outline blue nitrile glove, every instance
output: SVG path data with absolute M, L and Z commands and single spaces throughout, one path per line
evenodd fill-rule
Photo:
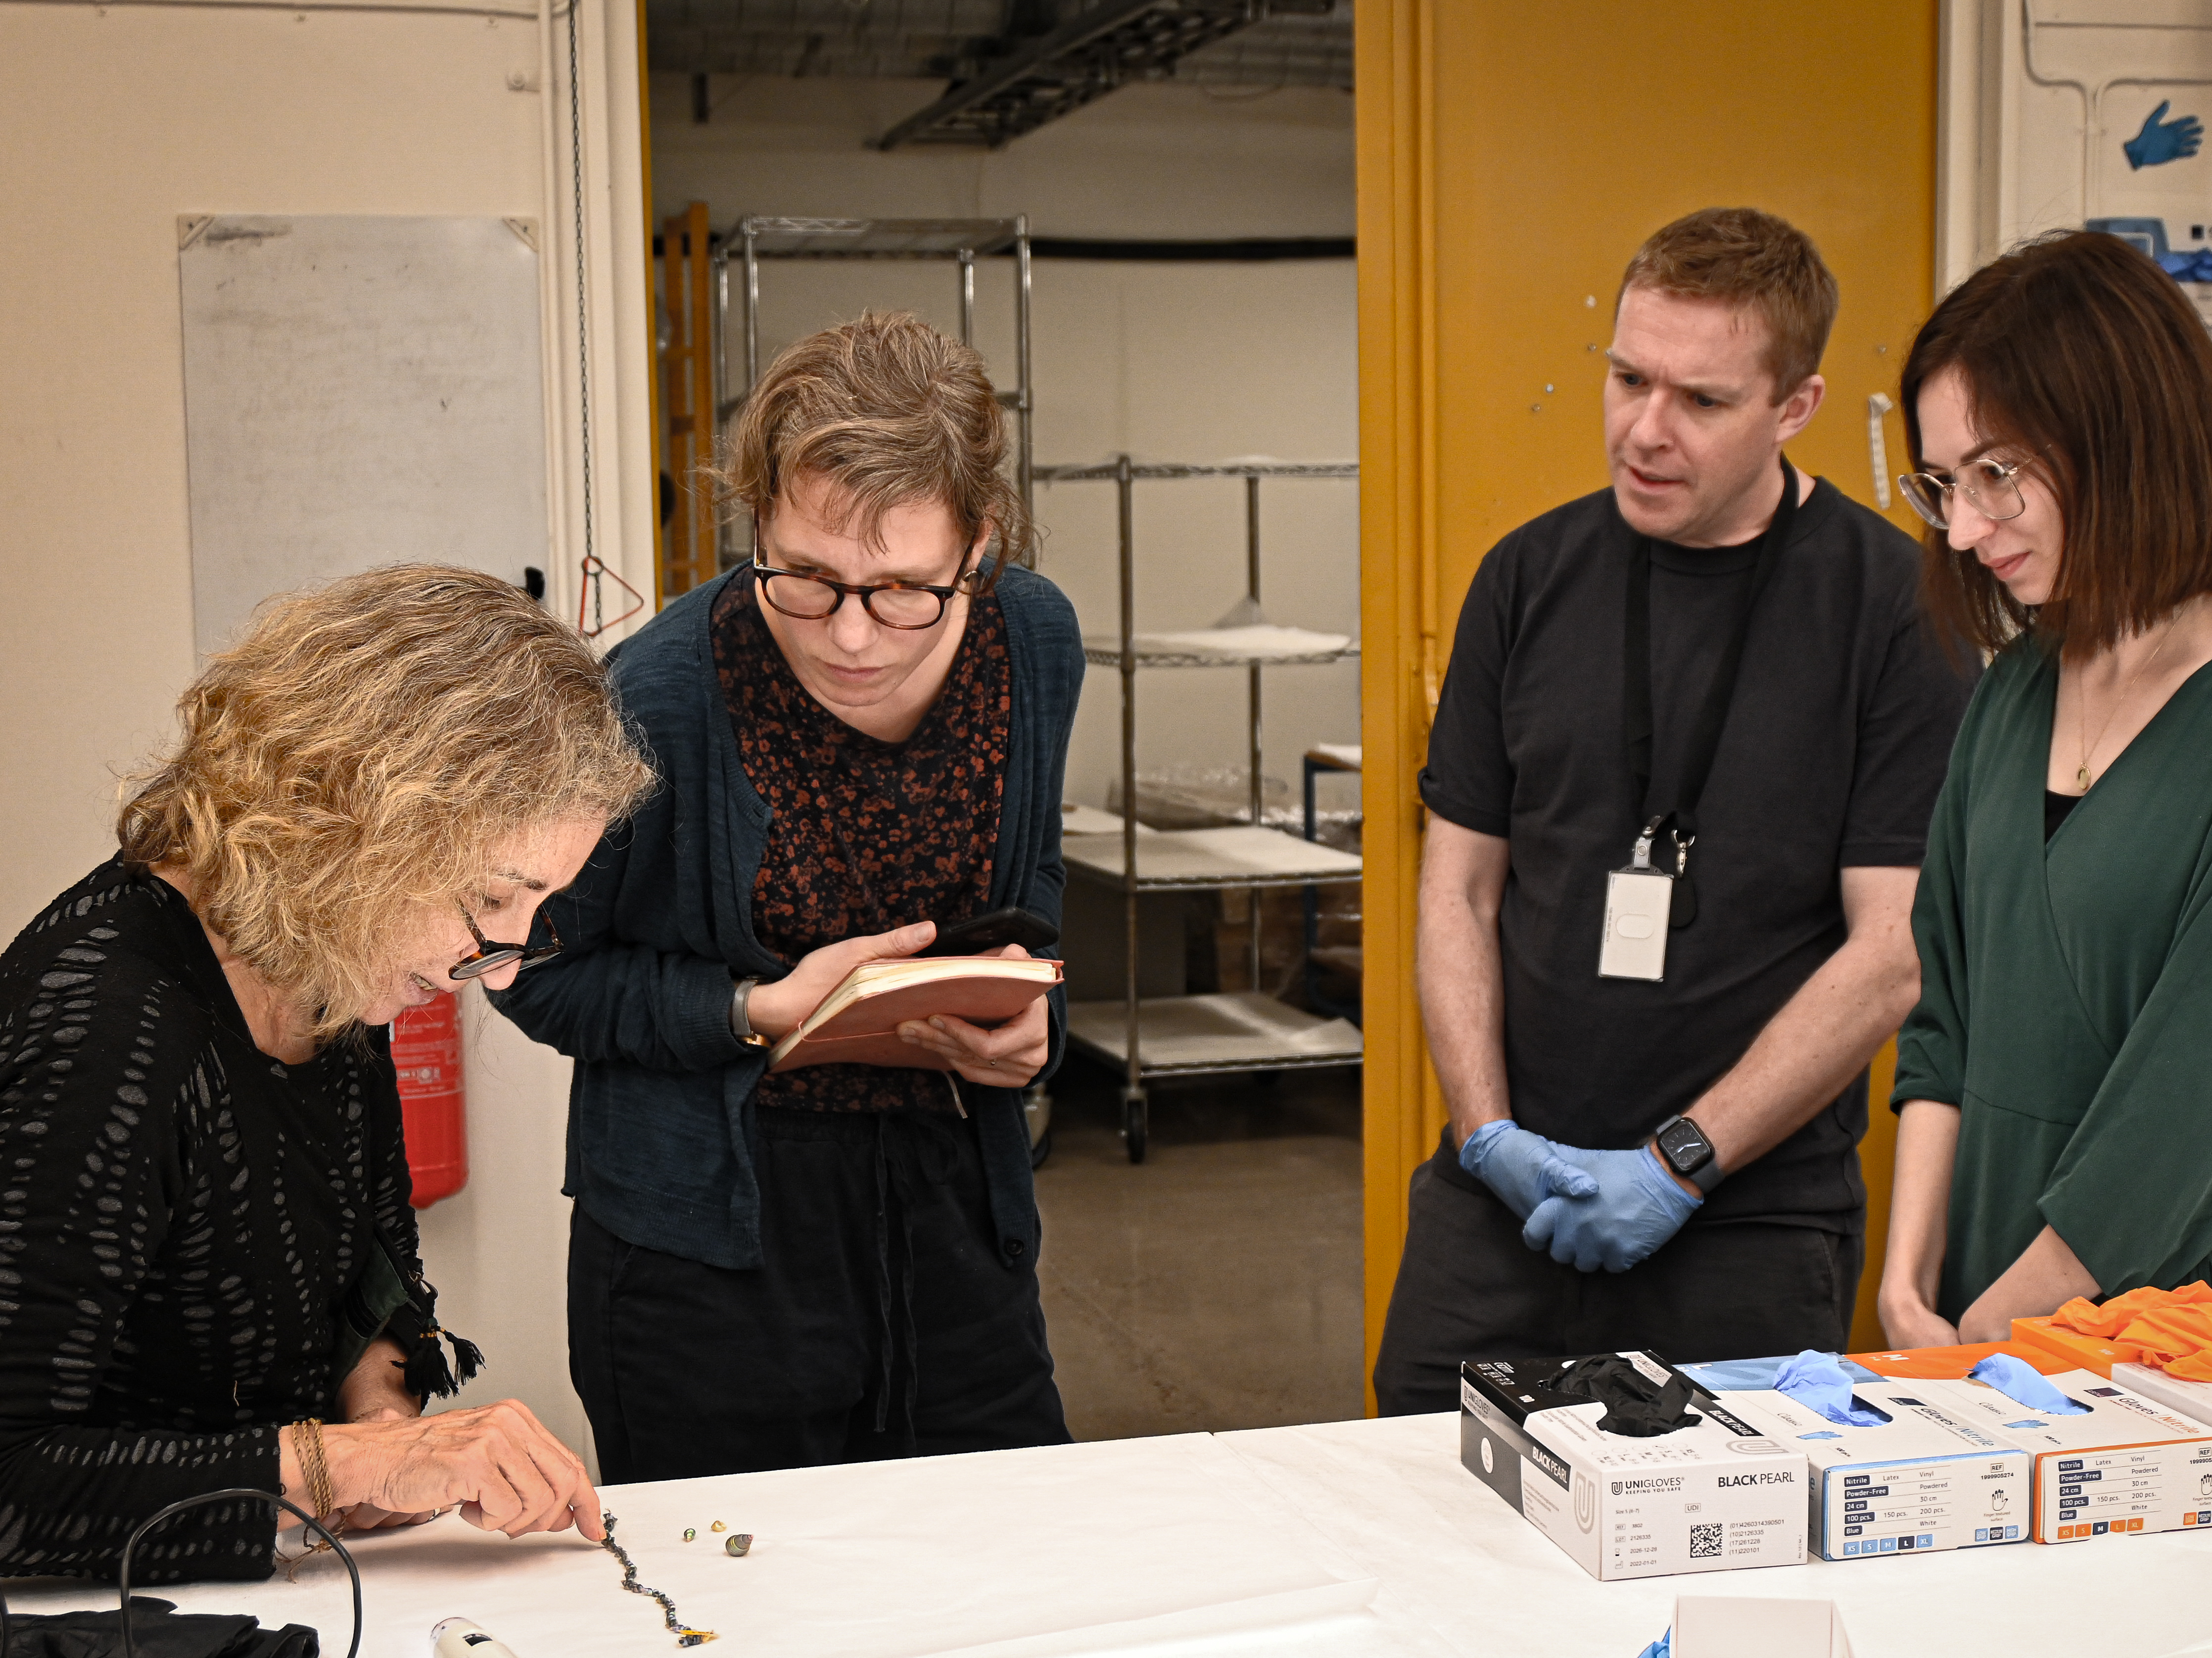
M 1546 1138 L 1523 1129 L 1509 1119 L 1482 1125 L 1462 1144 L 1458 1158 L 1464 1171 L 1481 1181 L 1525 1223 L 1540 1204 L 1558 1193 L 1584 1199 L 1597 1193 L 1598 1181 L 1560 1157 L 1562 1148 Z
M 1778 1380 L 1802 1355 L 1677 1364 L 1676 1368 L 1709 1392 L 1765 1390 L 1777 1388 Z M 1854 1361 L 1831 1355 L 1820 1355 L 1828 1359 L 1852 1382 L 1878 1383 L 1884 1379 L 1879 1374 Z
M 1784 1363 L 1770 1385 L 1835 1425 L 1862 1427 L 1879 1426 L 1893 1419 L 1884 1412 L 1854 1403 L 1851 1379 L 1836 1355 L 1805 1349 Z
M 2132 170 L 2188 158 L 2197 154 L 2202 139 L 2202 122 L 2195 116 L 2185 116 L 2170 122 L 2162 122 L 2170 106 L 2170 100 L 2163 100 L 2148 116 L 2136 137 L 2122 146 Z
M 1969 1373 L 1970 1379 L 1983 1382 L 2031 1410 L 2054 1415 L 2087 1414 L 2089 1409 L 2069 1399 L 2033 1367 L 2011 1354 L 1992 1353 L 1978 1363 Z
M 1670 1658 L 1671 1649 L 1671 1626 L 1658 1639 L 1649 1645 L 1638 1655 L 1637 1658 Z
M 1557 1155 L 1595 1176 L 1599 1188 L 1592 1197 L 1552 1197 L 1538 1206 L 1524 1227 L 1523 1240 L 1532 1248 L 1548 1252 L 1553 1260 L 1583 1271 L 1624 1272 L 1644 1260 L 1670 1238 L 1703 1201 L 1689 1195 L 1666 1173 L 1651 1148 L 1595 1151 L 1559 1145 Z

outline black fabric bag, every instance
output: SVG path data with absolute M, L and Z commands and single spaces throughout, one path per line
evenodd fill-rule
M 319 1658 L 319 1635 L 313 1628 L 295 1625 L 264 1631 L 252 1615 L 179 1614 L 173 1603 L 152 1597 L 134 1596 L 131 1601 L 133 1649 L 144 1658 Z M 114 1658 L 123 1651 L 119 1611 L 78 1612 L 49 1615 L 9 1614 L 4 1658 Z

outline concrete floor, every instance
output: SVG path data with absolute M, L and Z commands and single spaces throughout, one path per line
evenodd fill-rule
M 1073 1057 L 1053 1083 L 1053 1152 L 1036 1180 L 1045 1230 L 1039 1278 L 1069 1426 L 1079 1441 L 1276 1425 L 1354 1418 L 1363 1413 L 1360 1075 L 1357 1069 L 1284 1073 L 1268 1082 L 1239 1076 L 1155 1086 L 1147 1162 L 1131 1166 L 1119 1133 L 1119 1078 Z

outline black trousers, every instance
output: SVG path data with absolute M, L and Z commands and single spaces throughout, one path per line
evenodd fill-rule
M 1670 1360 L 1694 1363 L 1845 1346 L 1863 1257 L 1863 1238 L 1800 1224 L 1738 1223 L 1686 1226 L 1644 1262 L 1623 1273 L 1583 1272 L 1528 1248 L 1521 1238 L 1522 1223 L 1503 1201 L 1461 1169 L 1448 1137 L 1437 1155 L 1413 1173 L 1410 1191 L 1409 1228 L 1373 1376 L 1381 1415 L 1402 1415 L 1458 1409 L 1461 1363 L 1472 1357 L 1545 1358 L 1647 1348 Z
M 747 1271 L 723 1269 L 624 1242 L 579 1208 L 573 1213 L 569 1274 L 571 1376 L 591 1420 L 605 1480 L 610 1484 L 1067 1442 L 1034 1271 L 1001 1264 L 972 1123 L 929 1112 L 845 1114 L 762 1108 L 757 1114 L 763 1266 Z

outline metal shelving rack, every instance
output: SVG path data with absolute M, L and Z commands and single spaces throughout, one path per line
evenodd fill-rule
M 1361 1033 L 1346 1020 L 1321 1018 L 1260 990 L 1261 915 L 1255 896 L 1250 913 L 1250 991 L 1147 999 L 1139 996 L 1139 895 L 1165 891 L 1312 886 L 1360 879 L 1361 859 L 1265 826 L 1262 821 L 1261 693 L 1264 668 L 1334 661 L 1358 654 L 1358 642 L 1325 635 L 1285 638 L 1260 648 L 1241 630 L 1266 626 L 1261 600 L 1260 497 L 1262 479 L 1354 479 L 1355 463 L 1138 464 L 1124 454 L 1108 465 L 1040 466 L 1034 476 L 1043 482 L 1113 482 L 1118 496 L 1119 635 L 1085 638 L 1086 660 L 1121 671 L 1121 811 L 1120 833 L 1066 835 L 1063 851 L 1071 878 L 1117 885 L 1123 894 L 1126 952 L 1124 995 L 1120 1001 L 1071 1004 L 1067 1024 L 1073 1045 L 1123 1072 L 1123 1126 L 1129 1159 L 1142 1162 L 1149 1135 L 1148 1078 L 1358 1065 L 1363 1059 Z M 1136 674 L 1140 668 L 1243 665 L 1248 673 L 1249 823 L 1215 829 L 1140 832 L 1136 816 Z M 1245 483 L 1247 596 L 1214 627 L 1146 642 L 1134 626 L 1134 485 L 1140 481 L 1240 477 Z M 1218 647 L 1203 636 L 1210 630 L 1222 635 Z
M 960 340 L 973 345 L 976 259 L 1009 253 L 1015 262 L 1016 385 L 998 392 L 999 402 L 1014 413 L 1017 433 L 1017 481 L 1026 501 L 1032 501 L 1031 261 L 1027 216 L 1002 219 L 842 219 L 745 216 L 717 239 L 710 275 L 715 300 L 713 358 L 717 430 L 726 425 L 758 377 L 761 367 L 758 327 L 761 265 L 763 260 L 951 260 L 957 268 Z M 736 301 L 743 345 L 743 385 L 733 392 L 728 386 L 727 345 L 732 305 L 732 263 L 738 266 Z

